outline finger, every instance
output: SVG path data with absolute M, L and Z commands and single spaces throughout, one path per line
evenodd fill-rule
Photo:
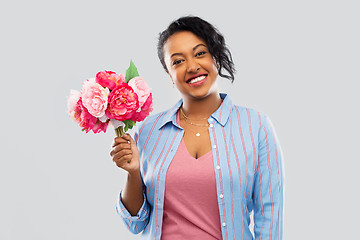
M 121 168 L 123 168 L 123 167 L 128 165 L 131 161 L 132 157 L 131 155 L 126 155 L 124 156 L 120 159 L 116 161 L 114 161 L 117 166 Z
M 131 144 L 136 144 L 133 138 L 129 135 L 129 140 Z
M 121 150 L 115 154 L 113 156 L 113 160 L 115 160 L 119 159 L 123 156 L 128 155 L 132 155 L 132 150 L 128 149 L 123 149 Z
M 129 143 L 125 142 L 121 143 L 120 143 L 113 148 L 117 150 L 116 151 L 123 149 L 131 149 L 131 145 Z
M 131 138 L 130 134 L 126 133 L 128 134 L 124 134 L 122 137 L 123 139 L 130 143 Z
M 125 138 L 132 147 L 136 146 L 136 144 L 134 140 L 131 136 L 130 134 L 125 134 L 123 137 L 125 136 Z
M 114 162 L 122 164 L 120 163 L 122 163 L 130 161 L 132 158 L 132 153 L 130 153 L 132 152 L 120 155 L 116 155 L 113 159 Z
M 114 139 L 113 143 L 112 147 L 113 147 L 121 143 L 124 143 L 128 141 L 126 140 L 121 137 L 117 137 L 115 138 Z
M 128 143 L 121 143 L 119 144 L 114 147 L 113 148 L 110 153 L 110 156 L 112 156 L 119 153 L 121 150 L 126 149 L 131 151 L 131 145 Z

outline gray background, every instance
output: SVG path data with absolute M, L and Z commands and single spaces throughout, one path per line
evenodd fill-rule
M 156 44 L 158 35 L 172 20 L 187 14 L 197 15 L 214 24 L 223 33 L 232 52 L 237 69 L 236 81 L 232 86 L 227 80 L 219 78 L 221 91 L 227 92 L 236 104 L 254 108 L 269 115 L 276 129 L 284 154 L 286 181 L 286 194 L 284 239 L 346 239 L 356 235 L 359 211 L 358 169 L 359 155 L 359 65 L 360 61 L 359 6 L 355 1 L 310 0 L 294 1 L 136 1 L 60 1 L 3 1 L 0 7 L 1 41 L 1 97 L 0 239 L 68 240 L 79 239 L 140 239 L 128 232 L 115 210 L 115 201 L 125 179 L 125 173 L 112 163 L 109 152 L 115 134 L 111 129 L 105 134 L 85 134 L 66 114 L 66 97 L 71 89 L 81 90 L 81 82 L 103 69 L 123 73 L 133 58 L 142 77 L 147 80 L 153 91 L 155 112 L 167 109 L 180 98 L 157 59 Z

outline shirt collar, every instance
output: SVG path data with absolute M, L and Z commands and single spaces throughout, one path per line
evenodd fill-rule
M 229 117 L 232 109 L 232 102 L 230 98 L 227 94 L 223 93 L 220 93 L 220 96 L 223 101 L 219 108 L 210 116 L 209 120 L 214 119 L 220 124 L 224 126 L 228 120 Z M 182 127 L 177 124 L 176 118 L 176 114 L 178 110 L 181 106 L 184 100 L 180 99 L 173 107 L 166 112 L 165 112 L 160 125 L 159 130 L 161 128 L 169 122 L 173 122 L 171 123 L 179 128 L 181 128 Z
M 211 116 L 213 118 L 220 124 L 224 127 L 229 118 L 232 108 L 232 102 L 230 98 L 227 94 L 224 93 L 220 93 L 220 96 L 223 101 L 221 105 Z

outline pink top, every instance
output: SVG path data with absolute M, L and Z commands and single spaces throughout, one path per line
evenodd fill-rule
M 164 210 L 163 216 L 162 233 L 161 240 L 207 239 L 222 239 L 220 220 L 216 189 L 216 182 L 212 155 L 212 151 L 209 152 L 197 159 L 191 156 L 186 147 L 184 140 L 182 139 L 179 147 L 167 171 L 165 185 Z

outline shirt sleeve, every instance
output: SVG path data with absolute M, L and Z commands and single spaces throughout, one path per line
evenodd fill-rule
M 117 212 L 124 222 L 125 224 L 132 233 L 137 234 L 143 231 L 149 222 L 151 208 L 147 200 L 145 192 L 143 192 L 144 197 L 144 201 L 140 209 L 136 215 L 132 216 L 121 201 L 121 197 L 122 191 L 120 191 L 119 198 L 118 196 L 116 207 Z M 139 149 L 141 155 L 141 148 L 139 145 L 139 133 L 138 129 L 140 129 L 142 125 L 143 122 L 136 126 L 137 130 L 136 130 L 134 138 L 135 142 Z M 142 181 L 142 185 L 143 189 L 145 188 L 143 180 Z
M 283 211 L 284 188 L 283 171 L 283 161 L 282 152 L 274 129 L 270 119 L 266 115 L 262 114 L 260 119 L 261 123 L 259 131 L 258 160 L 257 167 L 255 171 L 254 185 L 253 200 L 255 205 L 254 212 L 254 227 L 255 239 L 282 239 Z
M 124 222 L 125 224 L 132 233 L 137 234 L 143 231 L 147 225 L 149 221 L 150 213 L 150 208 L 149 204 L 146 199 L 146 197 L 144 194 L 144 201 L 140 209 L 136 215 L 134 216 L 131 215 L 123 204 L 121 200 L 121 193 L 123 192 L 120 192 L 116 207 L 117 212 L 120 216 Z

